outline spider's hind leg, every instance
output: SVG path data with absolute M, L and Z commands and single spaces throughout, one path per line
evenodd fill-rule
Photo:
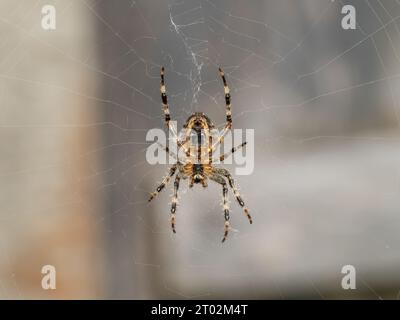
M 177 167 L 178 166 L 174 165 L 170 168 L 170 170 L 167 176 L 165 176 L 160 184 L 156 189 L 156 191 L 155 191 L 150 194 L 150 199 L 149 197 L 148 202 L 152 201 L 165 187 L 168 183 L 173 175 L 175 174 Z
M 216 168 L 218 169 L 214 169 L 214 172 L 227 178 L 229 182 L 229 184 L 233 191 L 235 197 L 240 206 L 242 207 L 244 212 L 248 219 L 251 225 L 253 221 L 248 208 L 246 207 L 244 202 L 240 194 L 232 176 L 229 171 L 223 168 Z
M 224 243 L 228 235 L 230 227 L 229 219 L 230 219 L 229 209 L 228 196 L 228 191 L 227 184 L 224 178 L 220 175 L 215 174 L 211 176 L 210 175 L 210 179 L 222 185 L 223 197 L 223 208 L 225 221 L 224 228 L 224 235 L 222 241 Z
M 180 176 L 179 173 L 178 173 L 175 178 L 174 185 L 174 194 L 172 199 L 171 208 L 171 224 L 172 230 L 175 234 L 176 232 L 175 228 L 176 216 L 176 212 L 178 197 L 178 192 L 180 180 Z

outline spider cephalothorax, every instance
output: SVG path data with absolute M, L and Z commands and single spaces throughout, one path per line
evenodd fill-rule
M 217 160 L 222 161 L 237 150 L 246 145 L 246 141 L 238 146 L 231 149 L 231 151 L 214 159 L 213 155 L 216 149 L 221 143 L 226 135 L 232 129 L 231 100 L 230 92 L 226 80 L 225 75 L 220 67 L 219 70 L 224 86 L 226 109 L 226 124 L 221 134 L 217 138 L 210 132 L 215 128 L 208 116 L 200 112 L 196 112 L 189 117 L 183 127 L 183 134 L 179 138 L 171 122 L 169 108 L 164 79 L 164 67 L 161 70 L 161 96 L 166 125 L 170 132 L 174 135 L 174 139 L 178 147 L 178 154 L 171 152 L 167 146 L 163 147 L 166 152 L 176 159 L 176 163 L 170 167 L 168 175 L 164 177 L 161 183 L 151 195 L 148 201 L 150 201 L 160 192 L 164 189 L 166 185 L 175 174 L 174 191 L 171 208 L 171 226 L 175 234 L 175 228 L 176 212 L 180 179 L 189 179 L 189 187 L 191 188 L 195 184 L 200 184 L 204 187 L 207 187 L 208 180 L 212 180 L 222 186 L 223 200 L 223 209 L 225 221 L 223 242 L 225 241 L 230 227 L 229 221 L 228 184 L 233 191 L 234 196 L 248 218 L 250 223 L 252 223 L 252 219 L 244 202 L 240 195 L 237 187 L 229 171 L 223 168 L 218 168 L 214 165 Z M 179 155 L 179 149 L 184 153 L 184 160 Z

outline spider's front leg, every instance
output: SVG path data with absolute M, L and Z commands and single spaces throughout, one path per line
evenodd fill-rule
M 226 127 L 227 127 L 231 128 L 232 124 L 231 102 L 230 90 L 227 83 L 224 71 L 220 68 L 219 69 L 220 75 L 222 79 L 224 88 L 225 101 L 226 109 L 226 122 L 227 120 Z
M 164 77 L 165 69 L 163 66 L 161 69 L 161 84 L 160 89 L 162 102 L 163 106 L 163 109 L 165 120 L 166 125 L 169 129 L 170 127 L 170 120 L 171 120 L 169 108 L 168 100 L 166 92 L 165 80 Z
M 163 190 L 170 180 L 173 175 L 175 174 L 177 167 L 177 165 L 176 164 L 171 167 L 169 172 L 168 175 L 164 177 L 161 183 L 156 189 L 156 191 L 151 193 L 149 198 L 148 201 L 149 202 L 154 198 Z
M 232 176 L 229 172 L 229 171 L 223 168 L 217 168 L 213 170 L 216 174 L 219 174 L 227 178 L 229 182 L 229 184 L 233 191 L 235 197 L 240 206 L 242 207 L 244 212 L 248 219 L 250 224 L 252 224 L 252 218 L 247 207 L 246 207 L 244 202 L 240 194 Z
M 172 135 L 174 140 L 176 141 L 178 148 L 178 150 L 182 147 L 186 153 L 187 151 L 185 145 L 188 140 L 179 141 L 178 137 L 177 130 L 173 124 L 171 120 L 168 98 L 166 91 L 165 78 L 165 69 L 163 66 L 161 69 L 160 77 L 161 75 L 160 89 L 162 104 L 162 109 L 164 114 L 164 118 L 165 124 L 169 131 Z M 178 159 L 178 154 L 177 157 Z
M 175 227 L 176 215 L 176 210 L 178 198 L 178 192 L 180 180 L 180 174 L 178 173 L 175 178 L 174 185 L 174 194 L 172 199 L 171 208 L 171 226 L 174 233 L 176 233 Z
M 222 176 L 215 174 L 211 176 L 210 175 L 210 179 L 222 185 L 223 197 L 223 208 L 225 221 L 224 228 L 224 236 L 221 242 L 225 242 L 226 238 L 227 238 L 230 226 L 229 220 L 230 218 L 229 210 L 228 195 L 228 190 L 227 185 L 225 180 Z
M 224 87 L 225 103 L 226 107 L 225 112 L 226 110 L 226 123 L 222 132 L 215 143 L 211 144 L 211 148 L 210 152 L 213 153 L 216 149 L 217 146 L 222 143 L 224 139 L 228 132 L 232 130 L 232 118 L 231 103 L 231 99 L 230 90 L 227 83 L 224 71 L 220 68 L 219 69 L 220 75 L 222 79 Z

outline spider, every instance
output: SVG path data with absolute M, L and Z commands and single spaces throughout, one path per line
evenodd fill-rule
M 162 146 L 165 151 L 176 159 L 176 163 L 171 166 L 168 173 L 163 179 L 154 192 L 150 194 L 149 202 L 161 192 L 176 173 L 170 215 L 170 219 L 172 230 L 176 234 L 175 226 L 178 197 L 178 191 L 181 179 L 189 179 L 189 187 L 192 188 L 194 184 L 201 184 L 204 188 L 207 187 L 208 179 L 222 185 L 222 195 L 223 199 L 222 203 L 225 222 L 222 242 L 225 242 L 230 228 L 230 219 L 228 197 L 228 184 L 232 191 L 238 203 L 242 208 L 251 225 L 252 223 L 252 218 L 240 194 L 232 176 L 228 170 L 223 168 L 217 168 L 212 164 L 218 160 L 213 158 L 213 154 L 217 146 L 222 143 L 225 136 L 232 128 L 231 98 L 229 89 L 223 69 L 219 68 L 219 72 L 223 82 L 226 108 L 226 123 L 222 132 L 216 139 L 215 143 L 212 142 L 214 137 L 209 131 L 215 128 L 209 117 L 203 113 L 197 112 L 191 115 L 187 120 L 183 127 L 183 137 L 178 137 L 171 120 L 164 78 L 165 70 L 163 66 L 161 69 L 161 84 L 160 88 L 162 104 L 166 126 L 173 135 L 179 149 L 183 149 L 185 156 L 185 160 L 181 160 L 166 147 Z M 246 145 L 246 141 L 241 144 L 233 148 L 229 152 L 219 156 L 219 161 L 222 161 L 235 152 Z M 192 144 L 191 137 L 194 137 L 197 141 L 197 145 Z

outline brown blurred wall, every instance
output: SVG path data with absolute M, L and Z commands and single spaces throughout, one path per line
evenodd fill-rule
M 79 1 L 23 1 L 3 0 L 0 4 L 1 17 L 0 22 L 0 82 L 1 102 L 0 143 L 1 149 L 0 178 L 0 299 L 17 298 L 24 299 L 47 298 L 95 298 L 102 294 L 102 285 L 97 279 L 102 272 L 101 251 L 96 247 L 99 237 L 99 206 L 93 191 L 98 184 L 96 154 L 90 151 L 96 148 L 96 126 L 87 125 L 95 122 L 96 116 L 95 102 L 90 97 L 95 95 L 96 85 L 92 68 L 96 63 L 96 56 L 93 49 L 92 18 Z M 46 4 L 53 4 L 56 8 L 56 30 L 46 31 L 41 28 L 41 7 Z M 57 274 L 55 290 L 43 290 L 41 286 L 41 268 L 46 264 L 55 265 Z

